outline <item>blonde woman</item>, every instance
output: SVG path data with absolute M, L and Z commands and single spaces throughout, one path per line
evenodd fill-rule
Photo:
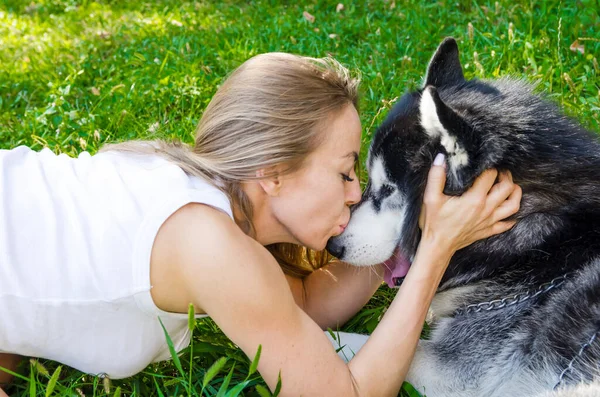
M 355 168 L 361 143 L 361 128 L 357 110 L 357 83 L 338 62 L 277 53 L 256 56 L 235 70 L 221 86 L 201 118 L 194 147 L 162 142 L 131 142 L 108 146 L 94 156 L 84 153 L 77 158 L 20 147 L 0 152 L 0 314 L 0 349 L 4 367 L 23 355 L 55 360 L 85 372 L 119 378 L 128 377 L 144 369 L 149 363 L 170 358 L 159 317 L 179 350 L 188 345 L 187 306 L 193 302 L 198 315 L 209 315 L 250 358 L 262 344 L 259 372 L 273 389 L 281 372 L 282 396 L 396 396 L 410 363 L 429 303 L 455 249 L 511 227 L 511 222 L 492 223 L 493 213 L 506 217 L 517 211 L 520 197 L 510 179 L 504 176 L 492 190 L 496 173 L 486 172 L 461 199 L 442 195 L 445 173 L 441 162 L 431 169 L 423 213 L 423 236 L 412 268 L 377 329 L 356 357 L 347 364 L 338 357 L 322 330 L 342 325 L 366 303 L 383 280 L 371 270 L 361 271 L 329 258 L 323 250 L 329 238 L 342 232 L 350 217 L 350 206 L 360 201 L 361 193 Z

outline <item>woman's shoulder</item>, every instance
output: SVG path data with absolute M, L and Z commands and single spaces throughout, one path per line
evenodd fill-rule
M 188 255 L 188 251 L 193 250 L 195 255 L 202 254 L 204 251 L 208 255 L 230 246 L 238 245 L 247 238 L 233 220 L 231 216 L 220 208 L 209 203 L 189 202 L 178 209 L 167 218 L 161 226 L 156 236 L 152 255 L 168 256 L 172 263 L 172 258 L 181 258 Z M 201 255 L 200 260 L 205 255 Z
M 211 206 L 195 203 L 190 203 L 177 210 L 161 227 L 156 237 L 151 256 L 151 279 L 153 287 L 152 294 L 156 304 L 163 310 L 186 312 L 189 302 L 195 302 L 197 313 L 205 313 L 198 306 L 205 306 L 197 300 L 199 290 L 225 292 L 231 289 L 242 288 L 253 280 L 261 279 L 267 283 L 279 279 L 285 283 L 285 279 L 276 261 L 265 248 L 244 233 L 236 224 L 229 215 Z
M 191 202 L 177 210 L 168 218 L 159 232 L 159 234 L 164 234 L 166 239 L 170 241 L 170 246 L 182 249 L 185 247 L 204 246 L 208 251 L 233 245 L 237 245 L 248 238 L 237 225 L 233 220 L 230 214 L 225 212 L 220 208 L 209 203 Z
M 277 263 L 268 250 L 255 240 L 243 232 L 229 214 L 216 207 L 196 203 L 192 203 L 183 207 L 172 216 L 173 224 L 169 226 L 173 246 L 178 248 L 178 256 L 183 259 L 187 259 L 191 266 L 205 268 L 221 261 L 231 262 L 245 258 L 247 262 L 242 266 L 252 266 L 257 260 L 268 261 L 276 265 L 275 269 L 279 270 Z M 242 265 L 230 265 L 234 268 Z M 226 271 L 227 269 L 219 268 L 219 270 Z M 259 265 L 264 268 L 267 265 Z

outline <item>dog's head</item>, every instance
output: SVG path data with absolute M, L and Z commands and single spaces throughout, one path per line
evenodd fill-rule
M 493 81 L 465 80 L 459 58 L 458 47 L 455 39 L 447 38 L 440 45 L 430 61 L 422 88 L 415 92 L 406 93 L 393 108 L 374 136 L 367 160 L 369 180 L 361 202 L 352 209 L 352 217 L 343 234 L 331 239 L 328 245 L 330 252 L 343 260 L 359 266 L 366 266 L 384 262 L 389 269 L 386 273 L 387 284 L 394 285 L 406 275 L 420 238 L 418 219 L 428 172 L 437 153 L 446 154 L 447 170 L 446 194 L 459 195 L 468 189 L 478 175 L 488 168 L 506 169 L 511 171 L 516 182 L 521 183 L 525 195 L 531 180 L 546 184 L 546 188 L 551 185 L 555 171 L 557 149 L 568 156 L 581 150 L 582 142 L 572 145 L 573 139 L 566 139 L 563 131 L 573 131 L 575 124 L 562 117 L 555 107 L 533 94 L 531 85 L 515 79 L 501 79 Z M 540 206 L 559 206 L 560 197 L 551 192 L 537 195 L 537 202 L 523 203 L 520 215 L 540 210 Z M 537 231 L 530 228 L 526 231 L 532 235 L 548 233 L 546 229 Z M 519 229 L 514 227 L 513 234 L 517 244 Z

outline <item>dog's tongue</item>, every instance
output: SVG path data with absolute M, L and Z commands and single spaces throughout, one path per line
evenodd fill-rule
M 398 249 L 396 249 L 393 254 L 391 258 L 383 262 L 385 269 L 384 280 L 391 289 L 400 285 L 398 282 L 401 279 L 405 277 L 408 272 L 410 266 L 410 262 L 404 257 Z

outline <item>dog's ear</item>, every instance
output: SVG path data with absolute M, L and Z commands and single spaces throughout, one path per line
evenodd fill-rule
M 459 58 L 458 46 L 454 38 L 448 37 L 439 45 L 428 66 L 424 84 L 423 87 L 429 86 L 440 87 L 447 85 L 456 85 L 465 82 L 463 73 Z
M 446 152 L 447 157 L 448 175 L 445 193 L 452 194 L 460 194 L 470 185 L 474 177 L 474 162 L 480 143 L 479 137 L 471 126 L 458 114 L 443 102 L 435 87 L 429 86 L 423 90 L 419 107 L 421 125 L 426 134 L 431 138 L 435 146 L 434 151 Z

